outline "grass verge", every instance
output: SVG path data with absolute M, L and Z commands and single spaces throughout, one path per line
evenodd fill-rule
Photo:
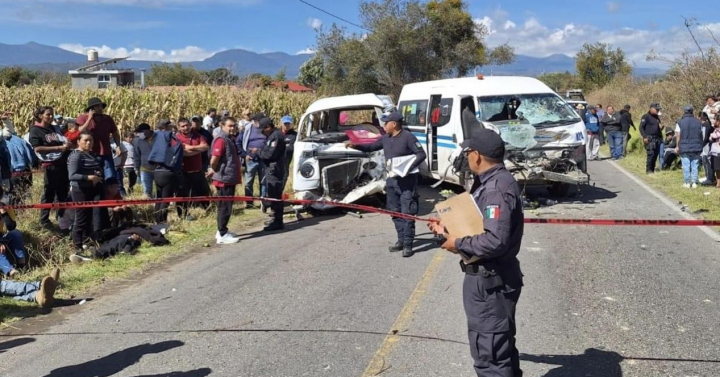
M 687 206 L 686 211 L 699 218 L 711 220 L 720 220 L 720 206 L 716 205 L 720 202 L 720 190 L 712 186 L 699 186 L 695 189 L 682 188 L 683 180 L 683 174 L 681 169 L 674 169 L 663 171 L 659 171 L 652 175 L 645 175 L 646 155 L 638 153 L 628 154 L 626 158 L 620 161 L 620 165 L 640 178 L 650 186 L 666 195 L 676 201 L 679 207 Z M 701 168 L 700 177 L 704 176 Z
M 193 207 L 190 212 L 197 220 L 190 222 L 180 221 L 172 205 L 169 218 L 170 231 L 167 237 L 171 242 L 170 246 L 152 247 L 144 242 L 135 255 L 119 255 L 106 260 L 77 265 L 68 262 L 68 257 L 72 252 L 70 237 L 60 237 L 57 233 L 42 228 L 39 223 L 39 210 L 24 210 L 17 213 L 18 229 L 23 232 L 28 253 L 30 267 L 14 280 L 23 281 L 36 281 L 47 275 L 52 268 L 59 267 L 61 271 L 61 286 L 55 296 L 61 299 L 68 299 L 87 292 L 109 280 L 123 279 L 139 272 L 148 266 L 208 244 L 214 246 L 214 235 L 216 231 L 216 212 L 213 205 L 208 211 Z M 24 303 L 5 297 L 0 297 L 0 324 L 7 326 L 12 322 L 25 317 L 30 317 L 47 312 L 33 303 Z M 236 230 L 257 224 L 264 218 L 260 210 L 248 210 L 236 209 L 231 219 L 230 228 Z M 30 203 L 39 203 L 42 175 L 36 176 L 31 195 L 25 202 Z M 152 206 L 135 207 L 136 219 L 151 222 L 152 214 Z M 243 205 L 236 203 L 236 208 Z M 53 211 L 50 219 L 54 219 Z

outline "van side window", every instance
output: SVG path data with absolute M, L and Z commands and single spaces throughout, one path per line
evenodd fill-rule
M 427 123 L 427 118 L 426 114 L 428 105 L 428 100 L 413 100 L 409 101 L 403 101 L 399 103 L 398 108 L 403 116 L 404 118 L 404 124 L 408 126 L 424 127 Z
M 451 117 L 453 104 L 453 98 L 442 98 L 439 103 L 431 109 L 430 114 L 430 121 L 432 126 L 436 127 L 440 127 L 445 125 L 449 123 Z

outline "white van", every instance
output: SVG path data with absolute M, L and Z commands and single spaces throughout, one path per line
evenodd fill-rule
M 462 185 L 469 190 L 473 182 L 472 173 L 456 171 L 452 166 L 461 152 L 460 143 L 471 135 L 474 122 L 463 121 L 463 109 L 466 116 L 473 114 L 484 126 L 498 130 L 506 144 L 506 165 L 521 185 L 545 185 L 554 195 L 565 196 L 571 185 L 587 184 L 590 180 L 586 170 L 585 141 L 586 130 L 583 122 L 575 111 L 567 102 L 539 80 L 527 77 L 478 77 L 472 77 L 423 82 L 405 85 L 399 98 L 398 109 L 404 116 L 406 127 L 416 136 L 427 152 L 427 164 L 421 165 L 421 175 Z
M 324 98 L 312 103 L 301 117 L 297 128 L 298 135 L 294 146 L 293 189 L 296 199 L 305 200 L 323 200 L 350 203 L 366 196 L 385 193 L 385 168 L 383 151 L 368 153 L 345 148 L 344 142 L 351 141 L 356 144 L 371 143 L 380 138 L 384 132 L 384 123 L 380 121 L 383 113 L 395 108 L 390 97 L 372 94 L 361 94 L 348 96 Z M 317 209 L 327 209 L 325 205 L 312 205 Z

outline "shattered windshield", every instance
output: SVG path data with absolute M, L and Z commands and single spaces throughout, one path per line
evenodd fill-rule
M 307 115 L 300 127 L 298 138 L 300 140 L 342 142 L 334 139 L 340 137 L 344 137 L 348 131 L 365 131 L 372 136 L 376 134 L 381 134 L 383 131 L 377 116 L 377 109 L 373 108 L 358 108 L 354 109 L 334 109 L 321 111 Z
M 569 104 L 554 93 L 543 93 L 541 94 L 527 94 L 492 96 L 478 97 L 478 101 L 481 112 L 481 117 L 483 121 L 498 123 L 508 122 L 506 123 L 530 124 L 538 128 L 553 127 L 573 124 L 581 121 L 577 114 Z

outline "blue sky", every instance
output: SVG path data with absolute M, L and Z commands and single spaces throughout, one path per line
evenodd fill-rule
M 348 27 L 348 31 L 363 32 L 295 0 L 0 0 L 1 43 L 17 44 L 33 41 L 80 52 L 92 47 L 100 50 L 101 56 L 112 57 L 130 54 L 133 58 L 172 61 L 201 60 L 223 49 L 242 48 L 258 52 L 282 51 L 292 54 L 312 48 L 318 26 L 326 28 L 334 22 Z M 650 65 L 645 58 L 651 50 L 669 56 L 678 56 L 690 41 L 684 29 L 682 16 L 696 18 L 701 25 L 695 28 L 703 45 L 709 46 L 712 41 L 706 27 L 720 35 L 720 19 L 706 10 L 715 8 L 716 1 L 695 0 L 691 3 L 674 0 L 596 1 L 570 0 L 468 0 L 469 10 L 478 23 L 485 25 L 488 32 L 487 41 L 491 46 L 506 42 L 516 47 L 518 53 L 534 56 L 545 56 L 556 53 L 573 55 L 583 43 L 601 41 L 623 48 L 638 67 Z M 358 24 L 358 0 L 306 0 L 319 7 Z

